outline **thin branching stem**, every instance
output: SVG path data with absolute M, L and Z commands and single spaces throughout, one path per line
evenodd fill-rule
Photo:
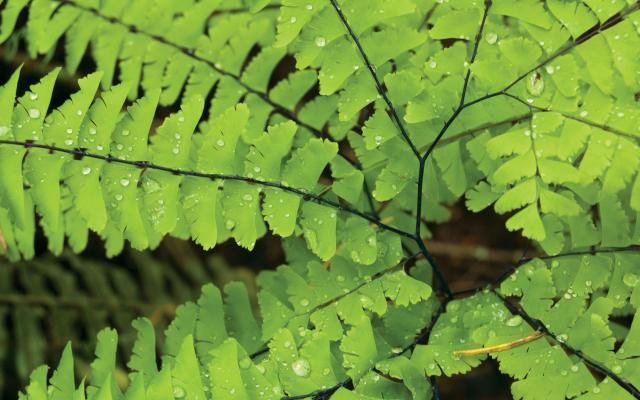
M 507 268 L 494 280 L 483 285 L 460 290 L 453 293 L 453 297 L 459 297 L 470 294 L 489 288 L 496 287 L 507 278 L 521 266 L 535 259 L 546 260 L 552 260 L 565 257 L 587 255 L 608 254 L 630 252 L 636 252 L 640 251 L 640 246 L 636 245 L 625 247 L 618 247 L 596 248 L 586 250 L 566 252 L 555 255 L 551 255 L 530 257 L 526 257 L 526 253 L 516 262 Z
M 510 93 L 503 93 L 503 95 L 516 101 L 524 105 L 537 112 L 553 112 L 562 115 L 564 118 L 573 120 L 595 128 L 629 138 L 630 139 L 636 141 L 638 140 L 638 136 L 628 132 L 623 131 L 619 129 L 584 118 L 561 111 L 553 110 L 531 104 L 519 97 Z
M 382 229 L 393 232 L 407 238 L 413 238 L 413 234 L 386 224 L 371 216 L 361 211 L 344 205 L 336 201 L 326 199 L 318 195 L 299 188 L 290 187 L 278 182 L 265 181 L 240 175 L 230 175 L 214 173 L 209 173 L 172 168 L 151 163 L 147 161 L 138 161 L 122 159 L 108 155 L 97 154 L 91 153 L 84 149 L 78 148 L 64 148 L 53 145 L 43 144 L 25 141 L 9 140 L 0 140 L 0 144 L 20 146 L 29 149 L 42 149 L 52 152 L 66 153 L 78 158 L 84 157 L 102 160 L 108 163 L 115 163 L 122 164 L 144 169 L 163 171 L 175 175 L 197 177 L 213 180 L 240 181 L 250 184 L 254 184 L 276 189 L 295 194 L 300 196 L 303 200 L 317 203 L 357 216 L 366 220 Z
M 567 352 L 576 356 L 586 365 L 593 370 L 606 376 L 614 381 L 623 389 L 635 398 L 640 400 L 640 390 L 624 378 L 610 370 L 605 366 L 593 360 L 580 350 L 573 347 L 560 339 L 545 326 L 545 324 L 529 315 L 521 306 L 511 302 L 504 296 L 496 290 L 492 288 L 492 293 L 501 300 L 503 304 L 507 307 L 512 314 L 518 315 L 530 325 L 531 327 L 540 332 L 563 348 Z
M 99 9 L 85 5 L 79 4 L 73 0 L 60 0 L 60 7 L 69 6 L 87 12 L 111 24 L 121 26 L 127 29 L 129 32 L 145 36 L 155 41 L 166 45 L 190 58 L 195 61 L 203 63 L 220 75 L 233 79 L 246 91 L 257 96 L 271 106 L 275 111 L 310 131 L 317 137 L 323 137 L 323 133 L 318 129 L 299 119 L 295 112 L 271 99 L 268 94 L 254 88 L 242 81 L 241 76 L 225 70 L 218 66 L 212 61 L 197 54 L 195 50 L 185 47 L 173 42 L 166 38 L 140 29 L 134 25 L 128 24 L 115 17 L 108 16 L 101 13 Z
M 624 21 L 625 17 L 640 9 L 640 2 L 637 2 L 609 19 L 605 22 L 591 30 L 588 31 L 564 47 L 543 60 L 523 73 L 502 89 L 482 96 L 472 101 L 465 103 L 463 109 L 496 96 L 504 95 L 519 82 L 537 70 L 563 55 L 569 52 L 579 45 L 587 41 L 597 35 L 615 26 L 620 22 Z
M 387 94 L 376 72 L 375 67 L 370 60 L 361 43 L 358 37 L 351 26 L 348 22 L 340 6 L 336 0 L 329 0 L 356 46 L 360 54 L 375 83 L 377 91 L 384 101 L 397 127 L 413 153 L 419 160 L 420 154 L 417 148 L 411 139 L 399 116 L 399 115 Z
M 359 38 L 347 20 L 341 8 L 336 0 L 329 0 L 339 17 L 344 26 L 357 48 L 375 83 L 378 92 L 385 102 L 395 123 L 397 128 L 407 143 L 418 160 L 420 174 L 424 174 L 424 162 L 420 155 L 420 153 L 410 138 L 402 122 L 396 109 L 389 98 L 377 75 L 375 69 L 361 43 Z M 421 220 L 420 216 L 421 202 L 421 184 L 423 180 L 419 178 L 418 190 L 419 206 L 416 219 L 417 228 L 413 238 L 430 264 L 440 285 L 445 292 L 447 297 L 451 297 L 451 291 L 439 265 L 436 263 L 435 259 L 429 252 L 421 237 L 420 232 Z
M 217 73 L 221 75 L 232 79 L 246 91 L 257 96 L 262 100 L 273 108 L 276 112 L 308 130 L 315 136 L 319 138 L 324 138 L 325 136 L 321 129 L 318 129 L 310 124 L 302 121 L 294 111 L 272 100 L 267 93 L 254 88 L 243 81 L 241 76 L 222 69 L 214 62 L 197 54 L 197 51 L 177 44 L 162 36 L 147 32 L 140 29 L 134 25 L 128 24 L 115 17 L 108 16 L 101 13 L 99 9 L 81 4 L 71 0 L 60 0 L 59 7 L 67 6 L 76 8 L 89 13 L 111 24 L 121 26 L 125 28 L 130 32 L 143 35 L 153 40 L 168 46 L 194 60 L 205 64 Z M 356 168 L 361 170 L 359 164 L 344 156 L 344 159 Z M 366 194 L 370 202 L 372 201 L 372 195 L 367 186 L 365 188 Z M 241 12 L 241 9 L 234 9 L 236 13 Z M 269 8 L 275 8 L 272 4 Z
M 484 11 L 479 30 L 476 35 L 473 49 L 471 57 L 468 63 L 468 68 L 465 77 L 458 106 L 450 118 L 445 123 L 443 127 L 438 134 L 425 153 L 421 156 L 422 160 L 427 160 L 441 139 L 466 106 L 465 105 L 465 101 L 471 75 L 471 66 L 475 61 L 478 51 L 479 46 L 490 8 L 492 3 L 491 0 L 486 0 Z

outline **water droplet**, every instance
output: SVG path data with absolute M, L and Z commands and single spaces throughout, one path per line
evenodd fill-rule
M 73 129 L 72 128 L 68 128 L 66 131 L 67 134 L 71 134 L 73 133 Z
M 128 130 L 123 130 L 122 132 L 122 136 L 128 136 L 130 133 L 130 131 Z
M 612 369 L 613 372 L 617 374 L 620 374 L 622 371 L 622 367 L 619 365 L 615 365 Z
M 515 327 L 520 325 L 523 321 L 522 317 L 518 315 L 515 316 L 506 321 L 506 325 L 511 327 Z
M 117 202 L 118 201 L 122 201 L 123 199 L 123 195 L 119 193 L 114 196 Z
M 91 173 L 91 168 L 87 166 L 84 166 L 81 171 L 81 172 L 83 175 L 87 175 Z
M 292 363 L 292 368 L 295 374 L 301 377 L 305 377 L 309 375 L 310 371 L 310 365 L 308 361 L 304 359 L 300 358 Z
M 39 96 L 37 95 L 39 94 L 34 93 L 30 93 L 29 98 L 32 100 L 37 100 Z
M 242 198 L 243 200 L 247 201 L 251 201 L 253 200 L 253 196 L 249 194 L 244 194 Z
M 311 10 L 313 9 L 313 5 L 311 4 L 307 4 L 306 7 L 307 10 Z
M 239 362 L 239 366 L 243 369 L 246 369 L 250 367 L 251 365 L 251 360 L 248 358 L 244 358 Z
M 225 223 L 225 227 L 229 230 L 233 228 L 235 225 L 235 221 L 231 219 L 228 219 Z
M 29 109 L 28 113 L 30 117 L 31 118 L 36 119 L 40 117 L 40 112 L 38 109 L 32 108 L 33 109 Z
M 531 95 L 536 96 L 540 96 L 544 90 L 544 81 L 541 75 L 536 72 L 534 72 L 527 78 L 526 82 L 526 86 L 527 90 Z
M 437 62 L 434 60 L 432 60 L 429 64 L 430 68 L 435 69 L 437 66 Z
M 97 145 L 96 148 L 99 152 L 100 151 L 104 149 L 105 148 L 101 145 Z
M 498 36 L 496 33 L 492 32 L 491 32 L 487 34 L 485 40 L 486 38 L 487 43 L 491 45 L 495 44 L 497 42 Z
M 326 44 L 326 40 L 324 37 L 318 36 L 320 37 L 316 37 L 315 42 L 316 46 L 320 47 L 324 47 Z
M 310 303 L 308 299 L 303 299 L 300 301 L 300 305 L 303 307 L 305 307 L 309 306 Z
M 178 154 L 180 153 L 180 149 L 177 147 L 176 147 L 172 149 L 172 153 L 177 155 Z
M 294 24 L 295 22 L 296 24 L 297 18 L 294 16 L 292 16 L 290 19 L 290 23 Z
M 555 72 L 555 68 L 552 66 L 551 65 L 547 65 L 546 67 L 545 65 L 545 71 L 549 74 L 551 75 L 552 74 Z
M 77 110 L 76 114 L 79 116 L 81 116 L 83 114 L 82 110 Z
M 178 386 L 174 386 L 173 391 L 173 395 L 176 399 L 180 399 L 185 397 L 185 391 L 182 387 Z
M 120 180 L 120 184 L 125 187 L 129 186 L 130 182 L 130 180 L 125 178 L 124 178 Z
M 572 372 L 578 372 L 579 368 L 578 366 L 574 364 L 574 366 L 573 364 L 570 368 Z
M 623 283 L 628 286 L 631 287 L 635 287 L 638 283 L 640 280 L 636 274 L 630 273 L 625 273 L 623 277 Z
M 74 144 L 72 143 L 74 143 L 72 139 L 68 139 L 64 141 L 65 145 L 70 146 Z
M 218 139 L 216 143 L 219 147 L 223 147 L 225 144 L 224 140 L 220 139 Z
M 391 349 L 392 353 L 397 354 L 401 354 L 403 350 L 401 347 L 394 347 Z

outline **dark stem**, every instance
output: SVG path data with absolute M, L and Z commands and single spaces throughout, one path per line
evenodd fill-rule
M 375 83 L 378 92 L 386 104 L 389 111 L 398 129 L 416 157 L 420 159 L 420 153 L 410 138 L 409 135 L 400 119 L 398 114 L 394 106 L 388 96 L 381 82 L 378 77 L 374 66 L 371 62 L 362 45 L 358 37 L 351 27 L 336 0 L 330 0 L 331 3 L 356 46 L 360 54 Z
M 514 272 L 519 267 L 534 259 L 551 260 L 564 257 L 573 256 L 603 254 L 607 254 L 625 252 L 640 251 L 640 246 L 636 245 L 626 247 L 598 248 L 562 253 L 555 255 L 540 256 L 530 257 L 526 257 L 526 253 L 515 263 L 507 268 L 494 280 L 483 285 L 460 290 L 453 293 L 454 298 L 475 293 L 484 289 L 496 287 Z
M 547 108 L 540 107 L 529 103 L 517 96 L 510 93 L 503 93 L 503 95 L 512 99 L 526 106 L 535 111 L 540 112 L 554 112 L 559 114 L 563 116 L 564 118 L 573 120 L 614 134 L 626 137 L 633 140 L 638 140 L 638 136 L 618 129 L 604 124 L 599 123 L 583 118 L 572 115 L 565 112 L 554 110 Z
M 590 368 L 610 378 L 614 381 L 622 388 L 636 399 L 640 399 L 640 391 L 634 385 L 604 366 L 593 360 L 581 351 L 569 345 L 563 341 L 558 339 L 556 335 L 551 332 L 542 322 L 530 316 L 522 307 L 511 302 L 496 290 L 492 288 L 492 292 L 499 298 L 512 314 L 518 315 L 528 323 L 531 327 L 544 334 L 558 344 L 566 351 L 576 356 L 585 364 Z
M 282 190 L 291 193 L 299 195 L 305 201 L 311 201 L 320 204 L 357 216 L 366 220 L 382 229 L 387 230 L 408 238 L 413 238 L 413 234 L 404 231 L 386 224 L 365 213 L 342 204 L 336 201 L 326 199 L 316 194 L 297 188 L 289 187 L 277 182 L 270 182 L 238 175 L 229 175 L 213 173 L 208 173 L 171 168 L 151 163 L 147 161 L 135 161 L 122 159 L 108 155 L 104 155 L 89 153 L 84 149 L 76 148 L 72 149 L 55 146 L 24 141 L 8 140 L 0 140 L 0 144 L 21 146 L 27 149 L 33 148 L 69 154 L 81 158 L 85 157 L 102 160 L 109 163 L 115 163 L 128 165 L 143 169 L 147 169 L 163 171 L 174 175 L 204 178 L 214 180 L 219 180 L 240 181 L 244 182 Z
M 200 56 L 192 49 L 187 48 L 171 41 L 164 37 L 140 30 L 136 26 L 125 23 L 114 17 L 103 15 L 99 9 L 79 4 L 71 0 L 60 0 L 59 7 L 67 6 L 76 8 L 91 14 L 114 25 L 118 25 L 124 27 L 130 32 L 146 36 L 151 39 L 168 46 L 194 60 L 205 64 L 220 75 L 228 77 L 234 80 L 248 92 L 257 96 L 273 108 L 278 113 L 310 131 L 315 136 L 319 138 L 325 138 L 322 131 L 299 119 L 295 112 L 277 103 L 271 99 L 267 93 L 255 89 L 243 82 L 240 76 L 224 70 L 216 66 L 214 62 Z M 361 170 L 360 166 L 345 156 L 344 159 L 357 169 Z M 371 197 L 370 193 L 367 188 L 367 195 Z M 241 12 L 239 9 L 234 12 Z M 269 8 L 274 8 L 272 4 Z

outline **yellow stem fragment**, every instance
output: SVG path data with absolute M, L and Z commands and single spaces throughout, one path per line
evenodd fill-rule
M 534 334 L 506 343 L 496 345 L 492 346 L 475 349 L 462 350 L 458 351 L 454 351 L 454 356 L 458 357 L 465 356 L 469 356 L 492 353 L 504 351 L 508 350 L 513 348 L 536 340 L 544 336 L 544 332 L 535 332 Z

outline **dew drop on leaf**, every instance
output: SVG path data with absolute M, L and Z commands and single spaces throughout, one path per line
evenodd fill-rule
M 640 280 L 636 274 L 630 273 L 626 273 L 623 277 L 623 283 L 628 286 L 631 287 L 635 287 L 638 283 Z
M 485 40 L 486 38 L 487 43 L 491 45 L 496 43 L 498 38 L 498 36 L 496 33 L 492 32 L 491 32 L 487 34 Z
M 318 36 L 320 37 L 316 37 L 315 42 L 316 46 L 320 47 L 324 47 L 326 44 L 326 40 L 324 37 Z
M 526 82 L 526 86 L 527 90 L 531 95 L 536 96 L 540 96 L 544 90 L 545 85 L 542 76 L 536 72 L 534 72 L 527 78 Z
M 40 117 L 40 112 L 38 109 L 32 108 L 33 109 L 29 109 L 28 113 L 30 118 L 36 119 Z
M 512 327 L 520 326 L 523 321 L 522 317 L 521 317 L 518 315 L 515 316 L 506 321 L 506 325 Z
M 311 368 L 309 363 L 306 359 L 300 358 L 292 363 L 292 368 L 295 374 L 301 377 L 305 377 L 309 375 L 310 371 Z
M 184 389 L 183 388 L 179 386 L 175 386 L 173 389 L 173 394 L 174 398 L 179 399 L 180 399 L 184 398 L 186 393 Z
M 251 360 L 248 358 L 244 358 L 239 362 L 239 366 L 243 369 L 246 369 L 250 367 L 251 365 Z
M 87 175 L 91 173 L 91 168 L 87 166 L 86 166 L 82 168 L 81 172 L 83 175 Z

